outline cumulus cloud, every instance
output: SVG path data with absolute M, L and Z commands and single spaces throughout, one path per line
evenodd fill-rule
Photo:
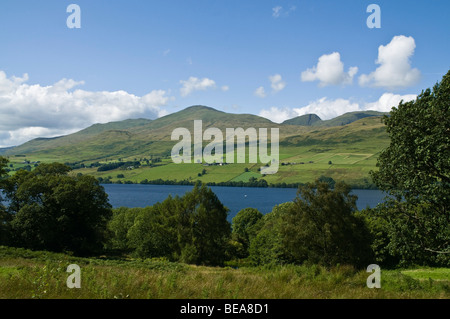
M 274 94 L 278 93 L 286 87 L 286 83 L 282 80 L 282 76 L 280 74 L 276 74 L 268 78 L 271 84 L 272 92 Z M 254 95 L 261 98 L 266 98 L 267 94 L 264 87 L 260 86 L 254 91 Z
M 277 74 L 276 75 L 270 76 L 269 79 L 271 83 L 271 87 L 274 93 L 276 93 L 284 89 L 286 85 L 286 84 L 282 79 L 281 75 Z
M 287 120 L 298 116 L 298 114 L 292 109 L 286 107 L 284 108 L 272 107 L 268 110 L 262 110 L 259 114 L 259 116 L 269 119 L 274 122 L 277 123 L 281 123 Z
M 260 86 L 262 87 L 259 87 L 255 90 L 254 95 L 261 98 L 265 98 L 266 97 L 266 93 L 264 87 Z
M 322 98 L 312 102 L 305 106 L 298 108 L 286 108 L 272 107 L 268 110 L 263 110 L 258 114 L 261 116 L 269 119 L 276 123 L 280 123 L 288 119 L 307 114 L 315 114 L 324 120 L 330 119 L 345 113 L 360 110 L 359 104 L 355 102 L 351 102 L 350 100 L 342 99 L 329 100 L 326 96 Z
M 264 109 L 258 114 L 261 116 L 267 118 L 277 123 L 281 123 L 288 119 L 307 114 L 316 114 L 323 120 L 328 120 L 349 112 L 371 110 L 383 112 L 389 112 L 394 107 L 398 106 L 399 102 L 402 100 L 406 102 L 416 99 L 417 95 L 410 94 L 408 95 L 398 95 L 390 93 L 384 93 L 377 101 L 368 103 L 360 103 L 345 99 L 340 98 L 332 100 L 325 97 L 312 102 L 305 106 L 297 108 L 288 108 L 272 107 L 268 110 Z
M 391 88 L 398 88 L 407 87 L 416 84 L 419 80 L 421 75 L 419 70 L 411 67 L 410 59 L 414 53 L 416 47 L 414 38 L 401 35 L 393 38 L 390 43 L 385 46 L 381 45 L 378 50 L 378 58 L 375 62 L 380 65 L 376 70 L 368 75 L 364 74 L 359 77 L 359 84 L 362 86 L 367 86 Z
M 414 94 L 405 95 L 401 95 L 390 93 L 384 93 L 379 99 L 378 101 L 370 103 L 367 103 L 364 108 L 366 110 L 371 110 L 383 112 L 390 112 L 393 107 L 397 107 L 402 99 L 404 103 L 415 100 L 418 96 Z
M 329 85 L 344 85 L 351 84 L 355 75 L 358 71 L 358 67 L 350 67 L 347 73 L 344 70 L 344 65 L 341 59 L 340 53 L 334 51 L 334 53 L 322 55 L 319 59 L 317 65 L 312 68 L 308 69 L 301 74 L 302 81 L 307 82 L 319 81 L 319 85 L 323 87 Z
M 331 119 L 347 112 L 359 111 L 360 107 L 358 103 L 349 101 L 351 100 L 339 98 L 330 101 L 326 96 L 320 99 L 312 102 L 306 106 L 299 108 L 294 108 L 294 110 L 298 116 L 306 114 L 315 114 L 319 116 L 323 120 Z
M 204 91 L 211 88 L 215 88 L 216 84 L 214 80 L 207 78 L 200 79 L 196 77 L 191 77 L 187 80 L 181 80 L 182 87 L 180 91 L 181 96 L 185 97 L 191 94 L 192 92 L 197 91 Z
M 94 92 L 76 89 L 85 82 L 68 79 L 63 79 L 49 86 L 44 86 L 37 84 L 27 84 L 28 78 L 26 74 L 22 77 L 7 77 L 4 71 L 0 71 L 0 133 L 1 131 L 0 146 L 18 145 L 30 139 L 38 137 L 49 137 L 66 134 L 79 130 L 95 123 L 103 123 L 122 120 L 135 117 L 143 117 L 154 118 L 164 115 L 165 111 L 161 108 L 169 102 L 170 98 L 165 90 L 155 90 L 141 97 L 122 91 L 111 92 L 107 91 Z
M 228 90 L 230 89 L 229 86 L 225 85 L 221 87 L 221 90 L 224 92 L 230 91 Z

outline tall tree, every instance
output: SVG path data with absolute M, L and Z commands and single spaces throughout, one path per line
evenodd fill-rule
M 188 254 L 196 263 L 210 265 L 221 265 L 225 262 L 227 244 L 229 240 L 231 232 L 231 224 L 227 221 L 228 209 L 220 201 L 210 188 L 205 185 L 197 183 L 192 191 L 183 196 L 183 215 L 189 216 L 192 233 L 191 241 L 186 244 L 184 252 Z
M 442 263 L 446 265 L 450 265 L 450 103 L 450 70 L 443 78 L 441 82 L 436 84 L 432 89 L 427 89 L 420 94 L 415 101 L 400 104 L 390 112 L 389 116 L 383 117 L 391 141 L 389 147 L 380 154 L 377 165 L 380 170 L 371 173 L 374 181 L 378 187 L 387 192 L 393 197 L 384 209 L 378 211 L 379 215 L 388 221 L 391 252 L 401 256 L 403 261 L 407 263 Z
M 230 238 L 231 228 L 227 218 L 228 209 L 224 206 L 210 188 L 204 185 L 196 184 L 192 191 L 188 192 L 182 197 L 169 197 L 161 203 L 141 210 L 136 217 L 133 225 L 129 230 L 127 236 L 131 247 L 135 249 L 135 254 L 140 257 L 165 257 L 172 260 L 195 264 L 216 265 L 221 265 L 225 262 L 227 244 Z
M 180 200 L 178 196 L 174 198 L 170 196 L 161 203 L 158 203 L 152 206 L 139 209 L 132 226 L 130 227 L 126 236 L 129 243 L 129 247 L 134 249 L 134 254 L 141 258 L 158 257 L 165 257 L 170 260 L 179 261 L 180 250 L 178 240 L 185 237 L 178 233 L 186 226 L 176 224 L 177 216 L 180 211 Z
M 249 255 L 249 259 L 256 265 L 271 265 L 291 263 L 293 262 L 292 256 L 289 250 L 284 243 L 284 233 L 282 232 L 282 228 L 288 214 L 294 204 L 293 202 L 287 202 L 274 207 L 271 212 L 263 216 L 254 226 L 256 234 L 250 238 Z
M 238 212 L 232 220 L 232 233 L 234 241 L 235 241 L 242 245 L 244 252 L 244 256 L 240 257 L 248 257 L 248 250 L 250 243 L 251 239 L 256 236 L 257 229 L 256 224 L 263 218 L 263 214 L 254 208 L 245 208 Z
M 107 195 L 102 187 L 94 177 L 86 176 L 73 177 L 68 175 L 69 168 L 60 164 L 42 164 L 32 172 L 20 171 L 6 181 L 4 190 L 6 197 L 9 201 L 8 212 L 14 216 L 11 222 L 12 233 L 15 244 L 26 248 L 56 251 L 71 251 L 78 255 L 95 253 L 102 249 L 106 233 L 106 225 L 112 214 Z
M 3 204 L 2 192 L 7 174 L 6 167 L 7 169 L 8 160 L 5 158 L 0 156 L 0 245 L 8 244 L 8 241 L 10 237 L 10 233 L 9 229 L 10 227 L 10 223 L 12 216 L 7 212 L 5 207 Z
M 300 187 L 291 209 L 287 213 L 282 229 L 283 242 L 292 255 L 294 260 L 301 263 L 306 261 L 317 264 L 329 266 L 339 264 L 348 264 L 360 267 L 367 266 L 372 256 L 372 251 L 370 246 L 371 238 L 363 219 L 356 215 L 356 196 L 351 194 L 350 186 L 341 182 L 335 184 L 334 189 L 330 189 L 329 183 L 317 181 Z

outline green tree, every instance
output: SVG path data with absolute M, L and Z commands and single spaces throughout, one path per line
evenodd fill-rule
M 291 209 L 287 213 L 281 230 L 283 239 L 283 243 L 292 255 L 296 263 L 308 262 L 328 266 L 339 264 L 347 264 L 359 267 L 367 266 L 371 262 L 372 252 L 370 245 L 372 239 L 363 219 L 355 215 L 357 197 L 350 194 L 351 190 L 349 185 L 342 183 L 336 183 L 334 189 L 330 189 L 330 185 L 325 182 L 318 181 L 300 187 L 298 194 Z
M 54 251 L 71 251 L 79 255 L 95 253 L 102 249 L 106 233 L 106 225 L 111 215 L 111 207 L 108 202 L 108 198 L 103 188 L 93 177 L 87 176 L 73 177 L 68 175 L 70 168 L 61 164 L 41 164 L 32 172 L 20 171 L 6 181 L 4 190 L 6 197 L 9 201 L 8 211 L 13 217 L 11 223 L 13 239 L 16 245 L 32 249 L 40 249 Z
M 323 175 L 318 178 L 319 183 L 320 182 L 324 182 L 329 184 L 330 188 L 334 188 L 334 187 L 336 183 L 334 179 L 330 177 L 324 176 Z
M 2 179 L 6 177 L 7 173 L 6 168 L 8 167 L 8 163 L 9 163 L 8 159 L 1 156 L 0 157 L 0 179 Z
M 248 257 L 248 250 L 250 243 L 251 239 L 256 236 L 258 222 L 263 218 L 263 214 L 254 208 L 245 208 L 237 213 L 235 217 L 232 220 L 232 232 L 233 240 L 241 245 L 243 251 L 240 257 Z
M 2 191 L 4 187 L 6 178 L 8 177 L 6 168 L 8 167 L 8 163 L 9 161 L 5 158 L 0 156 L 0 245 L 7 245 L 10 237 L 10 223 L 12 216 L 7 211 L 3 204 Z
M 371 173 L 375 184 L 391 196 L 384 208 L 378 211 L 378 216 L 388 221 L 389 232 L 389 248 L 392 254 L 401 256 L 402 264 L 418 263 L 450 265 L 450 111 L 450 70 L 443 78 L 441 82 L 436 84 L 432 89 L 427 89 L 420 94 L 415 101 L 400 104 L 390 112 L 389 116 L 384 117 L 384 122 L 391 141 L 389 147 L 380 154 L 377 165 L 379 170 Z
M 395 256 L 390 252 L 389 225 L 388 219 L 380 218 L 381 215 L 384 215 L 389 208 L 384 205 L 380 205 L 376 208 L 367 208 L 357 212 L 356 215 L 360 218 L 364 219 L 371 235 L 371 246 L 373 254 L 374 263 L 386 268 L 395 268 L 399 264 L 400 260 L 398 256 Z
M 188 242 L 182 242 L 182 256 L 185 256 L 186 261 L 209 265 L 222 265 L 226 257 L 226 248 L 230 238 L 231 232 L 231 228 L 230 224 L 227 220 L 228 210 L 220 201 L 210 188 L 205 185 L 197 183 L 192 191 L 187 193 L 183 197 L 183 210 L 181 213 L 181 218 L 184 222 L 188 221 L 192 230 L 186 238 Z
M 142 258 L 165 257 L 170 260 L 179 261 L 180 250 L 178 241 L 183 238 L 179 238 L 177 232 L 181 227 L 177 227 L 177 216 L 180 211 L 181 200 L 177 197 L 173 199 L 170 195 L 166 200 L 153 206 L 140 209 L 134 220 L 134 224 L 129 230 L 127 236 L 129 243 L 129 247 L 133 248 L 135 255 Z
M 230 224 L 227 220 L 228 209 L 222 204 L 210 188 L 197 183 L 192 191 L 188 192 L 182 197 L 169 197 L 164 201 L 142 210 L 136 217 L 133 225 L 129 230 L 127 236 L 130 246 L 134 249 L 137 256 L 145 258 L 154 257 L 165 257 L 171 260 L 194 264 L 221 265 L 225 262 L 227 245 L 230 239 L 231 229 Z
M 141 212 L 142 208 L 135 208 L 119 207 L 121 208 L 114 209 L 111 220 L 108 223 L 108 240 L 107 249 L 115 250 L 126 253 L 131 252 L 134 247 L 130 244 L 129 237 L 129 231 L 134 224 L 136 218 Z
M 265 215 L 253 227 L 257 234 L 250 239 L 249 258 L 255 265 L 273 265 L 291 263 L 293 262 L 292 256 L 285 245 L 282 230 L 284 221 L 288 213 L 292 209 L 293 203 L 289 202 L 275 206 L 271 212 Z

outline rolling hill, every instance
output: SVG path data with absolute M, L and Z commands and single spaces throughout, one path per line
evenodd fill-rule
M 180 111 L 154 120 L 142 119 L 133 119 L 103 124 L 96 124 L 70 135 L 47 139 L 43 138 L 35 139 L 17 147 L 3 151 L 17 169 L 24 165 L 23 161 L 58 162 L 77 164 L 75 173 L 90 174 L 114 182 L 140 182 L 144 180 L 199 180 L 207 182 L 247 181 L 251 179 L 264 179 L 269 183 L 294 183 L 310 181 L 322 175 L 364 186 L 370 184 L 367 173 L 375 167 L 377 154 L 390 143 L 378 112 L 358 112 L 348 113 L 332 120 L 324 121 L 313 115 L 303 116 L 278 125 L 265 118 L 249 114 L 232 114 L 216 110 L 206 106 L 192 106 Z M 259 172 L 261 164 L 237 164 L 221 166 L 205 166 L 197 164 L 174 164 L 170 157 L 171 148 L 178 142 L 170 140 L 172 131 L 177 128 L 188 128 L 193 135 L 194 120 L 203 120 L 203 130 L 214 126 L 225 132 L 225 128 L 280 128 L 280 166 L 278 174 L 263 176 Z M 96 163 L 104 164 L 118 161 L 140 161 L 142 165 L 131 170 L 120 168 L 112 171 L 100 172 L 91 164 Z
M 301 116 L 300 116 L 284 121 L 283 124 L 291 125 L 310 126 L 317 122 L 321 122 L 322 121 L 320 117 L 315 114 L 306 114 Z
M 360 119 L 368 117 L 377 117 L 389 114 L 375 111 L 358 111 L 356 112 L 349 112 L 335 118 L 328 120 L 321 120 L 320 117 L 315 114 L 308 114 L 300 116 L 284 121 L 283 124 L 295 125 L 306 126 L 317 126 L 324 127 L 341 126 L 349 124 Z

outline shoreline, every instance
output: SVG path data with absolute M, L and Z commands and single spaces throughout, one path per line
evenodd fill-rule
M 306 183 L 289 183 L 267 184 L 264 179 L 262 184 L 259 180 L 259 182 L 213 182 L 205 183 L 205 185 L 212 187 L 216 186 L 223 187 L 232 187 L 241 188 L 245 187 L 250 188 L 283 188 L 298 189 L 300 186 L 308 184 Z M 109 185 L 113 184 L 120 185 L 153 185 L 176 186 L 194 186 L 198 182 L 202 183 L 199 180 L 195 181 L 178 181 L 164 180 L 148 181 L 144 182 L 145 180 L 140 182 L 126 181 L 107 182 L 101 181 L 99 185 Z M 358 184 L 348 184 L 352 189 L 367 190 L 381 190 L 374 185 L 369 185 L 365 186 Z

